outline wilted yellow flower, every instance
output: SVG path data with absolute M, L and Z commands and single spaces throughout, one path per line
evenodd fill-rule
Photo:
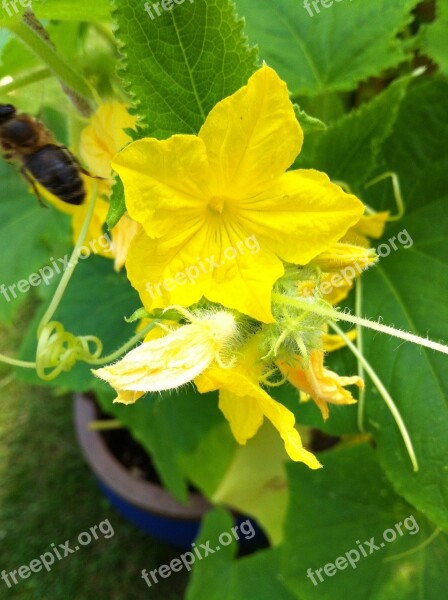
M 364 389 L 364 382 L 359 376 L 346 377 L 342 377 L 324 367 L 324 353 L 318 350 L 313 350 L 310 354 L 308 367 L 300 356 L 296 356 L 296 362 L 292 365 L 283 362 L 279 364 L 279 368 L 288 379 L 291 384 L 312 398 L 321 411 L 323 417 L 326 421 L 329 415 L 328 404 L 346 405 L 356 403 L 350 392 L 344 389 L 344 386 L 351 385 L 357 385 L 360 389 Z
M 130 144 L 115 157 L 112 167 L 119 173 L 125 188 L 127 209 L 131 217 L 142 224 L 144 229 L 132 242 L 126 266 L 131 283 L 138 291 L 146 310 L 173 304 L 191 306 L 203 297 L 266 322 L 272 322 L 271 293 L 274 282 L 285 273 L 282 261 L 304 265 L 343 236 L 361 217 L 364 207 L 356 197 L 347 194 L 324 174 L 313 170 L 297 170 L 286 172 L 300 151 L 303 137 L 285 84 L 271 68 L 264 66 L 251 77 L 247 85 L 219 103 L 212 109 L 198 135 L 176 135 L 162 141 L 153 138 L 141 139 Z M 152 294 L 147 284 L 171 281 L 202 261 L 205 267 L 194 281 L 184 278 L 182 284 L 166 287 L 164 294 Z M 256 254 L 241 250 L 243 241 L 255 236 L 259 249 Z M 232 250 L 232 260 L 226 253 Z
M 220 311 L 205 313 L 197 317 L 190 315 L 192 322 L 176 329 L 163 337 L 146 341 L 131 351 L 115 364 L 93 371 L 96 376 L 108 382 L 117 392 L 116 402 L 132 403 L 144 393 L 174 389 L 191 381 L 215 361 L 222 365 L 221 354 L 224 348 L 236 334 L 237 330 L 235 319 L 230 313 Z

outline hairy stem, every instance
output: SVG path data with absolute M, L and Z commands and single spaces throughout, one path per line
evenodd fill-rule
M 361 363 L 380 394 L 386 403 L 396 423 L 404 442 L 415 473 L 419 470 L 418 463 L 411 439 L 405 424 L 395 403 L 382 382 L 366 358 L 361 354 L 356 346 L 336 324 L 329 322 L 330 327 L 342 337 L 350 349 Z

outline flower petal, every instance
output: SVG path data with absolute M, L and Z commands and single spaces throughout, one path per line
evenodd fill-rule
M 263 420 L 262 415 L 266 416 L 278 431 L 284 442 L 286 451 L 292 460 L 303 462 L 313 469 L 321 468 L 320 463 L 312 453 L 304 449 L 298 432 L 295 427 L 295 419 L 293 413 L 284 406 L 270 397 L 242 368 L 224 369 L 213 366 L 194 381 L 200 393 L 220 388 L 220 407 L 228 421 L 236 440 L 241 444 L 245 444 L 258 430 Z
M 223 346 L 236 332 L 236 325 L 234 317 L 225 311 L 207 313 L 200 317 L 194 319 L 192 323 L 182 326 L 161 338 L 153 339 L 142 344 L 128 353 L 118 362 L 110 366 L 92 371 L 96 376 L 103 379 L 109 383 L 119 392 L 128 391 L 143 392 L 173 389 L 191 381 L 209 366 Z
M 126 263 L 127 275 L 132 285 L 139 293 L 142 303 L 148 311 L 154 308 L 163 307 L 176 304 L 187 307 L 198 302 L 208 289 L 211 275 L 206 260 L 200 260 L 203 256 L 213 257 L 214 251 L 207 248 L 208 244 L 207 228 L 199 225 L 163 238 L 155 240 L 149 238 L 143 230 L 136 235 L 131 242 Z M 200 268 L 203 263 L 204 269 Z
M 114 248 L 114 269 L 118 272 L 124 266 L 132 240 L 141 229 L 141 225 L 130 218 L 126 212 L 116 225 L 110 231 Z
M 293 163 L 301 148 L 303 140 L 303 134 L 296 118 L 286 85 L 271 68 L 263 66 L 249 79 L 248 84 L 229 97 L 221 101 L 212 109 L 199 133 L 199 137 L 205 142 L 207 153 L 214 177 L 213 186 L 213 194 L 228 194 L 230 189 L 234 198 L 251 197 L 257 194 L 278 177 Z
M 124 105 L 116 101 L 102 103 L 96 112 L 91 118 L 88 126 L 82 131 L 80 141 L 80 156 L 94 175 L 109 178 L 111 174 L 111 160 L 117 152 L 131 140 L 129 136 L 124 130 L 125 128 L 134 129 L 138 118 L 129 114 Z
M 390 215 L 389 210 L 369 215 L 363 215 L 359 221 L 347 233 L 343 240 L 340 241 L 356 244 L 365 247 L 369 247 L 370 245 L 369 238 L 378 239 L 382 237 L 385 228 Z
M 284 274 L 284 266 L 274 254 L 261 248 L 253 236 L 249 236 L 241 229 L 229 225 L 220 232 L 211 220 L 174 233 L 152 241 L 144 232 L 136 235 L 131 243 L 126 264 L 128 278 L 139 293 L 142 302 L 147 310 L 177 304 L 187 307 L 199 301 L 202 296 L 265 322 L 272 322 L 271 305 L 271 292 L 274 282 Z
M 127 209 L 130 216 L 136 221 L 141 223 L 149 236 L 156 238 L 178 229 L 180 223 L 183 228 L 206 218 L 209 169 L 204 142 L 198 138 L 190 135 L 176 135 L 166 140 L 161 141 L 151 138 L 141 139 L 130 144 L 115 156 L 111 166 L 119 173 L 125 188 Z
M 270 249 L 283 259 L 296 264 L 306 264 L 341 238 L 360 218 L 364 210 L 364 205 L 354 196 L 346 193 L 337 185 L 331 182 L 326 174 L 313 170 L 298 170 L 285 173 L 270 189 L 240 205 L 240 219 L 246 230 L 253 232 L 261 244 Z

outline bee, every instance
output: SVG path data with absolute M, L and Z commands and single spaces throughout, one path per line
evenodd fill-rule
M 40 121 L 29 115 L 22 113 L 18 113 L 16 108 L 9 104 L 0 104 L 0 145 L 3 149 L 5 159 L 9 162 L 15 159 L 21 163 L 20 172 L 32 187 L 41 206 L 45 206 L 42 202 L 36 183 L 37 182 L 61 200 L 69 204 L 78 205 L 82 204 L 86 196 L 86 192 L 81 173 L 90 176 L 87 170 L 83 169 L 71 152 L 64 146 L 58 144 L 51 133 Z

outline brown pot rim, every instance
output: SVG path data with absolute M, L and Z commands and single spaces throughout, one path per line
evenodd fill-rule
M 83 394 L 75 394 L 74 411 L 77 438 L 86 459 L 96 476 L 114 492 L 128 502 L 143 510 L 168 518 L 184 520 L 199 520 L 212 507 L 201 494 L 193 492 L 189 494 L 189 500 L 187 504 L 182 504 L 177 500 L 159 484 L 137 479 L 131 475 L 119 461 L 112 455 L 99 432 L 87 429 L 89 422 L 98 418 L 96 407 L 90 398 Z

